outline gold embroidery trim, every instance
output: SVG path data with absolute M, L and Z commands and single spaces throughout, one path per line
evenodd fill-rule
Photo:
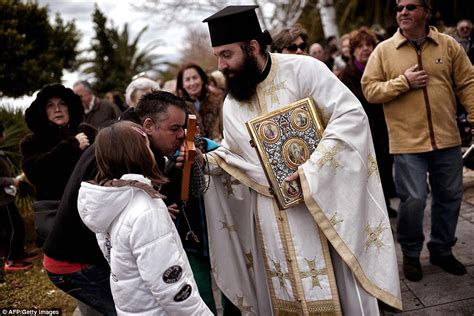
M 335 229 L 310 194 L 309 186 L 303 170 L 299 167 L 299 175 L 302 186 L 305 203 L 326 237 L 330 240 L 333 246 L 353 272 L 357 279 L 366 291 L 375 297 L 381 300 L 387 304 L 396 308 L 402 310 L 402 303 L 400 298 L 378 287 L 377 285 L 370 281 L 364 273 L 360 264 L 345 243 L 338 235 Z
M 321 229 L 317 225 L 315 221 L 315 225 L 319 233 L 325 264 L 326 262 L 326 270 L 329 281 L 334 309 L 335 315 L 342 315 L 342 311 L 339 298 L 336 280 L 335 274 L 331 258 L 328 241 L 326 237 L 323 233 Z
M 208 163 L 217 165 L 230 175 L 232 176 L 243 184 L 252 189 L 258 193 L 265 196 L 273 198 L 273 196 L 270 192 L 269 187 L 260 184 L 254 181 L 243 172 L 237 168 L 230 165 L 223 159 L 214 153 L 210 152 L 212 153 L 207 154 L 208 159 Z
M 269 292 L 269 294 L 272 304 L 273 308 L 274 308 L 273 304 L 277 299 L 275 295 L 275 290 L 273 286 L 273 282 L 271 280 L 270 269 L 267 258 L 268 258 L 265 248 L 265 246 L 261 224 L 260 220 L 258 202 L 255 213 L 256 226 L 258 235 L 259 242 L 258 245 L 260 248 L 262 255 L 262 261 L 264 264 L 264 269 L 266 276 L 267 284 Z
M 259 108 L 262 111 L 258 114 L 260 115 L 264 115 L 262 114 L 268 113 L 268 109 L 266 101 L 264 89 L 268 86 L 272 84 L 276 76 L 279 66 L 278 60 L 271 55 L 273 54 L 269 54 L 271 61 L 272 62 L 270 71 L 267 77 L 264 81 L 257 85 L 257 101 Z
M 275 215 L 276 215 L 282 218 L 278 222 L 279 231 L 283 233 L 281 243 L 282 241 L 284 252 L 285 258 L 287 258 L 287 262 L 288 270 L 290 274 L 290 280 L 292 287 L 293 295 L 293 299 L 297 301 L 299 304 L 300 311 L 304 314 L 308 314 L 307 304 L 304 293 L 304 288 L 301 280 L 299 276 L 299 270 L 297 261 L 295 253 L 295 249 L 290 229 L 289 227 L 288 216 L 286 211 L 280 211 L 277 204 L 274 199 L 274 207 Z

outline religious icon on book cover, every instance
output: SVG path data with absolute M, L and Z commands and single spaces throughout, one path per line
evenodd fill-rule
M 306 130 L 309 126 L 310 121 L 308 117 L 308 115 L 306 111 L 299 110 L 295 110 L 292 115 L 291 120 L 291 122 L 292 126 L 298 130 L 302 131 Z
M 286 196 L 290 198 L 294 198 L 297 197 L 301 194 L 301 190 L 299 185 L 297 181 L 292 181 L 288 182 L 286 181 L 284 182 L 283 183 L 283 191 Z
M 285 209 L 303 201 L 302 191 L 299 181 L 286 182 L 285 178 L 295 172 L 301 164 L 305 162 L 316 148 L 323 135 L 323 126 L 312 97 L 308 97 L 272 112 L 248 121 L 246 125 L 252 140 L 252 144 L 256 149 L 269 183 L 280 209 Z
M 283 146 L 283 156 L 287 165 L 292 169 L 296 170 L 298 166 L 305 162 L 309 157 L 309 151 L 307 146 L 304 141 L 299 138 L 292 138 L 287 141 Z
M 268 143 L 274 143 L 280 137 L 279 132 L 280 134 L 280 130 L 279 128 L 275 123 L 271 122 L 267 122 L 261 125 L 263 126 L 260 128 L 261 134 L 262 139 Z

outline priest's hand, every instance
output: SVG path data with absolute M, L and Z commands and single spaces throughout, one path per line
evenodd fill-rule
M 289 182 L 299 179 L 299 174 L 297 170 L 296 172 L 295 172 L 287 177 L 285 179 L 286 182 Z

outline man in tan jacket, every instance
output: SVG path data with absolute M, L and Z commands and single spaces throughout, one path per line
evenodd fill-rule
M 423 276 L 419 259 L 424 240 L 423 227 L 423 217 L 428 191 L 426 183 L 428 173 L 432 195 L 432 215 L 430 240 L 427 245 L 430 252 L 430 262 L 455 275 L 462 275 L 466 273 L 465 267 L 452 255 L 452 248 L 456 242 L 455 232 L 462 198 L 462 159 L 460 146 L 461 142 L 455 119 L 456 115 L 456 95 L 467 109 L 469 122 L 474 123 L 474 80 L 473 69 L 462 47 L 452 37 L 439 33 L 436 28 L 427 26 L 431 11 L 430 0 L 396 0 L 396 17 L 399 28 L 396 34 L 378 46 L 370 57 L 362 79 L 363 92 L 369 102 L 383 104 L 389 133 L 390 151 L 394 155 L 395 171 L 395 180 L 400 201 L 397 237 L 403 252 L 403 269 L 406 278 L 412 281 L 419 281 Z

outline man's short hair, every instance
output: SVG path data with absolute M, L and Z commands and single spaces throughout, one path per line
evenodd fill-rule
M 473 25 L 471 21 L 468 19 L 462 19 L 458 21 L 456 25 L 457 28 L 461 23 L 467 23 L 470 28 L 472 29 Z
M 140 119 L 142 124 L 146 118 L 150 118 L 154 120 L 156 125 L 159 126 L 161 120 L 165 119 L 164 116 L 170 106 L 174 106 L 186 112 L 187 108 L 186 102 L 182 98 L 178 97 L 171 93 L 164 91 L 154 90 L 149 93 L 142 96 L 136 107 L 134 111 Z
M 418 4 L 422 5 L 427 8 L 431 11 L 432 7 L 431 4 L 431 0 L 417 0 L 421 3 Z M 395 0 L 396 4 L 398 4 L 400 0 Z
M 76 82 L 73 84 L 73 88 L 74 87 L 78 85 L 82 85 L 88 92 L 93 93 L 92 87 L 91 87 L 90 83 L 86 80 L 80 80 Z

